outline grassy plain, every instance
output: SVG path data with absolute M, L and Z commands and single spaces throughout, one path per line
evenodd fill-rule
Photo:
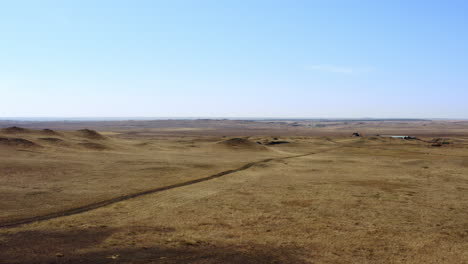
M 0 130 L 0 263 L 306 263 L 468 263 L 468 122 L 459 121 L 375 122 L 271 122 L 198 120 L 194 121 L 132 121 L 127 122 L 21 123 L 26 129 L 12 128 Z M 374 134 L 398 134 L 418 136 L 421 140 L 406 140 L 381 137 Z M 0 121 L 0 126 L 6 127 L 20 124 Z M 351 137 L 351 132 L 362 132 L 365 137 Z M 445 144 L 433 146 L 434 138 Z

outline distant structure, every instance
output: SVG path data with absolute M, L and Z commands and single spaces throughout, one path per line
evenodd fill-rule
M 381 137 L 388 137 L 402 139 L 407 139 L 405 140 L 412 139 L 417 139 L 416 137 L 412 136 L 401 136 L 397 135 L 399 136 L 391 135 L 381 135 Z

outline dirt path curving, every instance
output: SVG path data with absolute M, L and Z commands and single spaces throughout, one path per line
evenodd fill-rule
M 302 157 L 326 152 L 341 148 L 349 145 L 348 143 L 340 146 L 324 150 L 312 152 L 308 153 L 276 158 L 270 158 L 248 163 L 238 168 L 224 171 L 205 177 L 184 182 L 166 186 L 117 197 L 83 206 L 60 211 L 43 215 L 31 217 L 0 223 L 0 228 L 11 228 L 26 224 L 54 219 L 56 218 L 78 214 L 82 213 L 106 206 L 123 201 L 138 197 L 145 195 L 152 194 L 172 189 L 186 186 L 222 177 L 234 173 L 248 169 L 256 165 L 272 161 L 283 160 Z

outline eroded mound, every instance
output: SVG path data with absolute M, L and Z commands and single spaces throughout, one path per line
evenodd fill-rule
M 105 139 L 105 137 L 97 132 L 97 131 L 92 130 L 88 129 L 80 129 L 82 130 L 78 130 L 77 132 L 79 136 L 91 139 L 96 139 L 100 140 Z
M 21 147 L 38 147 L 41 146 L 31 141 L 21 138 L 10 138 L 0 137 L 0 146 L 4 146 Z
M 266 150 L 266 148 L 262 145 L 244 138 L 232 138 L 227 140 L 216 143 L 221 146 L 227 147 L 233 149 L 240 149 L 259 150 Z
M 29 133 L 30 131 L 30 130 L 23 128 L 15 126 L 11 126 L 13 127 L 8 127 L 1 130 L 1 132 L 8 134 L 12 134 L 25 133 Z
M 102 144 L 89 142 L 82 142 L 84 143 L 79 143 L 77 144 L 88 149 L 93 150 L 106 150 L 110 148 Z

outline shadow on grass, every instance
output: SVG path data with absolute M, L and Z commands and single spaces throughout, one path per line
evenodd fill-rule
M 99 245 L 116 230 L 108 228 L 95 228 L 91 229 L 75 230 L 64 232 L 27 231 L 15 233 L 0 234 L 0 264 L 23 264 L 45 263 L 49 264 L 76 263 L 101 264 L 132 263 L 159 263 L 163 264 L 180 263 L 215 264 L 215 263 L 240 264 L 283 263 L 306 263 L 297 256 L 300 249 L 282 247 L 278 248 L 261 245 L 215 245 L 203 243 L 189 244 L 178 244 L 174 246 L 156 245 L 152 247 L 144 247 L 103 249 Z

